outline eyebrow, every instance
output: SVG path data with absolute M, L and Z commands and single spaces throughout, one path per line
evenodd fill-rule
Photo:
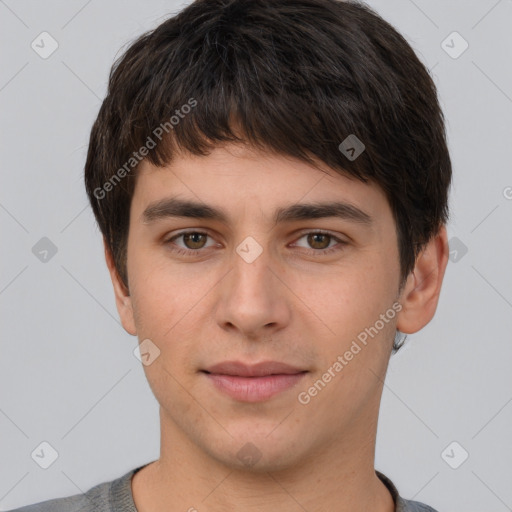
M 296 204 L 276 209 L 274 216 L 274 223 L 280 223 L 334 217 L 354 222 L 370 227 L 373 223 L 373 219 L 368 213 L 349 203 L 338 201 L 333 201 L 322 203 L 316 202 L 310 203 Z M 222 210 L 198 202 L 171 197 L 149 204 L 142 214 L 142 222 L 146 224 L 167 218 L 179 217 L 218 221 L 228 225 L 228 217 Z

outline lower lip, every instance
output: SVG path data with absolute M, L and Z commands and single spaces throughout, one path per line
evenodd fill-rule
M 244 377 L 216 374 L 205 374 L 219 390 L 237 400 L 245 402 L 260 402 L 265 400 L 296 385 L 304 376 L 306 372 L 295 374 L 285 374 L 271 375 L 259 377 Z

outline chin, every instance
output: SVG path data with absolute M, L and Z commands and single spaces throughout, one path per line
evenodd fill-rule
M 304 444 L 295 442 L 289 434 L 284 436 L 269 436 L 270 429 L 262 434 L 250 434 L 250 428 L 241 435 L 235 435 L 230 439 L 229 444 L 218 450 L 218 446 L 213 450 L 208 450 L 213 457 L 226 466 L 234 470 L 255 473 L 265 473 L 286 470 L 297 465 L 302 455 L 296 451 L 298 446 L 304 451 Z

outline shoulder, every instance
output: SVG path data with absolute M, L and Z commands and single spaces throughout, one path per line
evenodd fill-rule
M 399 497 L 397 503 L 396 512 L 437 512 L 436 510 L 429 506 L 423 503 L 415 501 L 409 500 Z
M 49 500 L 15 509 L 7 512 L 86 512 L 93 511 L 97 512 L 107 510 L 108 502 L 109 487 L 110 483 L 103 483 L 91 489 L 84 494 L 80 494 Z
M 26 506 L 8 511 L 9 512 L 86 512 L 104 510 L 94 508 L 85 497 L 85 495 L 75 495 L 67 497 L 54 499 Z
M 131 477 L 138 468 L 126 473 L 122 476 L 114 480 L 101 483 L 93 487 L 84 493 L 60 498 L 53 499 L 11 510 L 6 512 L 118 512 L 116 511 L 136 512 L 133 502 L 131 492 Z
M 396 487 L 389 477 L 378 471 L 376 471 L 376 474 L 388 489 L 393 498 L 396 505 L 395 512 L 437 512 L 436 510 L 429 506 L 420 502 L 405 499 L 401 497 Z

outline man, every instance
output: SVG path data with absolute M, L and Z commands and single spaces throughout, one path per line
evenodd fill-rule
M 160 405 L 161 458 L 78 495 L 49 501 L 17 510 L 30 511 L 295 511 L 378 512 L 433 511 L 429 506 L 402 498 L 393 483 L 373 467 L 380 400 L 389 358 L 400 346 L 397 334 L 417 332 L 433 319 L 448 258 L 446 228 L 451 169 L 442 116 L 432 79 L 404 38 L 365 5 L 331 0 L 198 0 L 133 43 L 112 69 L 108 92 L 92 130 L 84 177 L 87 191 L 102 234 L 119 314 L 126 332 L 138 337 L 147 380 Z

